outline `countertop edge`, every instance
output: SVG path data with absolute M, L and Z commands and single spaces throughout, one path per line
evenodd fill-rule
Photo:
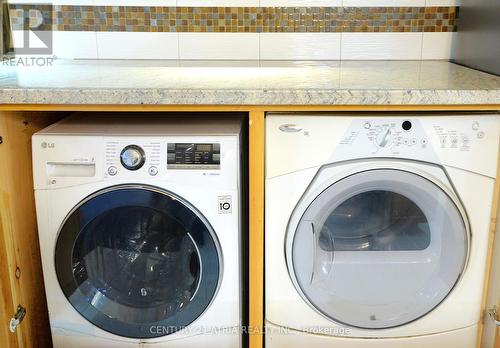
M 5 88 L 0 90 L 0 105 L 14 104 L 67 105 L 258 105 L 262 106 L 283 105 L 319 105 L 323 106 L 348 105 L 500 105 L 500 90 L 476 89 L 467 90 L 437 89 L 243 89 L 239 90 L 211 89 L 165 89 L 157 88 L 149 89 L 111 88 L 107 89 L 67 88 L 46 89 L 42 88 Z

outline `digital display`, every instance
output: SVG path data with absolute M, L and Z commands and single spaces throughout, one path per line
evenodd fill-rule
M 212 144 L 196 144 L 196 151 L 211 151 L 212 149 Z
M 167 143 L 167 152 L 168 156 L 167 161 L 167 168 L 174 169 L 219 169 L 220 165 L 220 143 Z

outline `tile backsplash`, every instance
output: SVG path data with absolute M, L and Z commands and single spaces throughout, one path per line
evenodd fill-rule
M 222 59 L 253 60 L 257 59 L 276 60 L 299 59 L 313 60 L 396 59 L 449 59 L 455 35 L 459 4 L 454 0 L 256 0 L 174 0 L 158 1 L 124 0 L 120 1 L 110 0 L 54 0 L 51 6 L 37 0 L 39 4 L 22 0 L 10 0 L 11 23 L 15 46 L 22 45 L 23 31 L 37 23 L 36 30 L 43 31 L 53 30 L 53 54 L 61 58 L 143 59 Z

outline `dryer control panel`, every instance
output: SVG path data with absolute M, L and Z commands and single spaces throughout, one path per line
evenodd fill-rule
M 266 115 L 266 176 L 269 178 L 308 168 L 342 161 L 372 158 L 394 158 L 416 160 L 455 167 L 495 177 L 497 170 L 497 152 L 500 136 L 500 118 L 497 113 L 473 114 L 459 113 L 449 114 L 439 113 L 405 114 L 387 113 L 338 114 L 271 114 Z
M 432 156 L 432 150 L 428 145 L 428 140 L 427 135 L 421 124 L 417 120 L 405 119 L 373 118 L 371 119 L 355 119 L 347 131 L 341 139 L 337 151 L 337 155 L 342 155 L 358 157 L 367 155 L 374 156 L 410 156 L 418 154 L 422 156 Z
M 475 171 L 492 176 L 496 175 L 496 168 L 494 161 L 486 160 L 485 154 L 494 152 L 498 145 L 499 128 L 498 117 L 487 115 L 471 117 L 456 116 L 422 117 L 416 118 L 409 115 L 390 118 L 354 118 L 341 138 L 330 159 L 334 161 L 375 157 L 400 158 L 416 160 L 446 165 Z
M 404 146 L 407 147 L 414 147 L 419 146 L 425 148 L 427 144 L 427 139 L 425 134 L 409 120 L 401 120 L 385 123 L 380 123 L 380 122 L 373 124 L 373 121 L 365 121 L 363 125 L 364 129 L 367 129 L 367 135 L 370 140 L 372 140 L 375 146 L 381 148 L 387 148 Z

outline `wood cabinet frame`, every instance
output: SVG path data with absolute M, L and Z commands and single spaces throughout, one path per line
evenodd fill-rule
M 328 106 L 314 105 L 254 106 L 209 105 L 70 105 L 0 104 L 0 136 L 3 140 L 0 145 L 0 347 L 45 347 L 50 341 L 50 333 L 47 316 L 35 219 L 31 169 L 31 134 L 73 111 L 178 112 L 211 112 L 224 111 L 247 112 L 249 116 L 249 298 L 249 348 L 261 348 L 263 344 L 264 314 L 264 179 L 265 113 L 272 111 L 295 112 L 323 112 L 356 111 L 360 112 L 409 111 L 490 111 L 500 110 L 500 105 L 332 105 Z M 26 318 L 15 334 L 8 333 L 8 322 L 19 302 L 27 308 Z M 496 216 L 495 208 L 489 244 L 493 245 Z M 499 184 L 497 179 L 495 198 L 498 199 Z M 490 250 L 488 265 L 491 261 L 492 252 Z M 482 344 L 478 338 L 478 347 Z

